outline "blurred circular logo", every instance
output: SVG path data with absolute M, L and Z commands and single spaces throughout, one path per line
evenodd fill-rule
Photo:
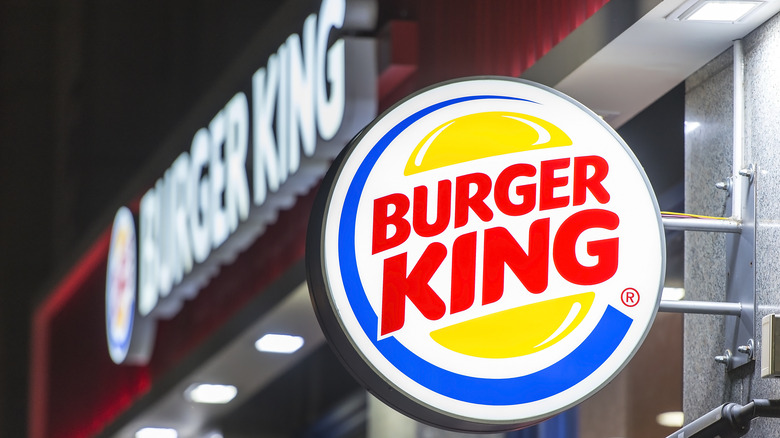
M 516 79 L 474 78 L 446 83 L 411 96 L 375 120 L 345 149 L 325 179 L 310 226 L 307 256 L 309 280 L 318 316 L 328 339 L 351 370 L 377 396 L 408 415 L 442 427 L 465 431 L 503 431 L 534 424 L 582 401 L 611 380 L 632 357 L 649 330 L 656 313 L 665 271 L 665 242 L 656 199 L 641 166 L 627 146 L 607 124 L 576 101 L 549 88 Z
M 109 352 L 112 360 L 118 364 L 124 362 L 127 357 L 130 347 L 134 321 L 135 311 L 137 268 L 137 249 L 135 227 L 133 216 L 130 210 L 124 206 L 117 211 L 113 224 L 107 266 L 106 291 L 106 329 Z

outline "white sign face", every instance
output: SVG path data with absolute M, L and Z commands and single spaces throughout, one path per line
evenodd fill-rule
M 633 154 L 612 129 L 580 104 L 553 90 L 521 80 L 488 77 L 449 82 L 411 96 L 373 122 L 355 139 L 332 169 L 321 190 L 320 208 L 312 217 L 307 258 L 310 284 L 323 330 L 347 364 L 375 395 L 414 418 L 450 429 L 469 431 L 501 431 L 533 424 L 581 402 L 611 380 L 635 353 L 654 320 L 665 273 L 665 242 L 659 211 L 649 182 Z

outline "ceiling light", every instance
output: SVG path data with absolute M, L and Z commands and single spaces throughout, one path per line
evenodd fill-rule
M 741 20 L 760 6 L 765 3 L 765 0 L 690 0 L 685 2 L 665 18 L 678 21 L 700 21 L 733 23 Z
M 237 389 L 234 385 L 214 384 L 194 384 L 185 390 L 185 396 L 190 402 L 209 404 L 226 404 L 235 398 L 237 394 Z
M 661 299 L 664 300 L 674 301 L 678 301 L 683 299 L 685 295 L 685 291 L 683 288 L 665 287 L 664 286 Z
M 263 352 L 282 353 L 290 354 L 296 351 L 302 347 L 304 343 L 303 337 L 284 334 L 266 334 L 255 342 L 255 348 L 259 351 Z
M 666 427 L 679 428 L 683 426 L 684 422 L 684 413 L 680 411 L 671 411 L 669 412 L 665 412 L 657 415 L 656 420 L 659 425 Z
M 684 132 L 687 134 L 692 132 L 699 128 L 702 124 L 700 122 L 686 121 L 684 123 Z
M 690 21 L 713 21 L 736 22 L 740 20 L 757 7 L 763 2 L 755 1 L 708 1 L 701 4 L 701 6 L 690 14 L 686 19 Z
M 178 438 L 178 434 L 176 430 L 171 428 L 147 427 L 139 430 L 135 433 L 135 438 Z

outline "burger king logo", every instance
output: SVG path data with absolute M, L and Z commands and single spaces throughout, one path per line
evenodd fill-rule
M 127 207 L 123 207 L 118 210 L 113 223 L 108 258 L 106 284 L 106 332 L 110 356 L 115 363 L 122 363 L 128 355 L 134 326 L 136 290 L 136 265 L 137 253 L 135 225 L 131 211 Z
M 665 242 L 657 203 L 645 174 L 630 150 L 612 129 L 582 105 L 554 90 L 521 80 L 487 77 L 448 82 L 411 96 L 375 120 L 356 137 L 337 160 L 324 180 L 310 226 L 307 254 L 308 277 L 316 310 L 325 334 L 348 368 L 379 398 L 418 420 L 461 431 L 503 431 L 534 424 L 582 401 L 611 380 L 628 362 L 647 334 L 655 316 L 665 269 Z

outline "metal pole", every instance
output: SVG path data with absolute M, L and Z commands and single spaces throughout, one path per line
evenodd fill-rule
M 681 301 L 661 300 L 658 310 L 663 312 L 678 313 L 709 314 L 740 316 L 742 309 L 742 303 L 713 302 L 701 301 Z
M 736 403 L 726 403 L 695 420 L 681 429 L 671 434 L 666 438 L 734 438 L 741 437 L 749 432 L 752 419 L 759 417 L 780 418 L 780 400 L 757 399 L 743 406 Z
M 682 217 L 662 217 L 663 226 L 667 230 L 700 231 L 740 233 L 742 228 L 741 222 L 731 219 L 688 218 Z
M 744 165 L 744 54 L 741 40 L 735 40 L 733 43 L 733 148 L 732 163 L 733 171 L 732 176 L 731 205 L 731 218 L 737 221 L 741 221 L 742 216 L 744 185 L 747 182 L 740 175 Z

